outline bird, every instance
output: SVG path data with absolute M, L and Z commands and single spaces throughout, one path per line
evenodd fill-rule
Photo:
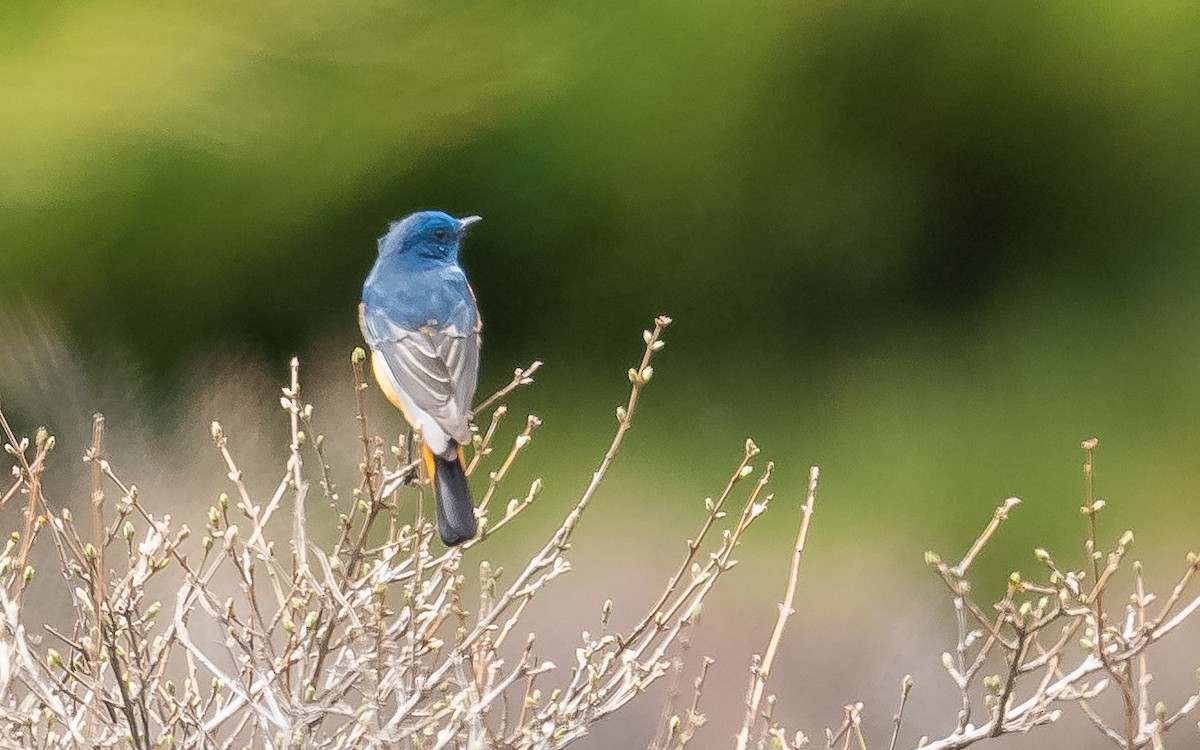
M 474 538 L 478 530 L 473 501 L 466 476 L 463 446 L 471 441 L 472 404 L 478 380 L 482 323 L 475 296 L 458 257 L 466 231 L 482 217 L 456 218 L 442 211 L 418 211 L 390 224 L 387 232 L 378 241 L 378 257 L 364 283 L 359 315 L 361 331 L 371 351 L 372 372 L 384 395 L 400 410 L 411 427 L 420 431 L 422 460 L 435 492 L 437 532 L 445 546 L 452 547 Z

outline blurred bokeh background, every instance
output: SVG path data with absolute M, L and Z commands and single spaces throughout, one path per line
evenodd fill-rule
M 1099 487 L 1111 539 L 1132 525 L 1156 583 L 1166 582 L 1196 533 L 1200 438 L 1200 91 L 1193 72 L 1200 49 L 1200 10 L 1192 3 L 613 2 L 213 3 L 8 4 L 0 13 L 0 261 L 4 402 L 25 427 L 112 409 L 139 425 L 145 464 L 181 500 L 207 504 L 208 486 L 180 481 L 181 453 L 221 477 L 206 445 L 208 422 L 260 402 L 270 411 L 292 353 L 308 364 L 311 389 L 345 399 L 359 290 L 387 222 L 420 207 L 484 215 L 463 253 L 487 324 L 481 392 L 501 386 L 519 364 L 545 359 L 538 385 L 513 401 L 544 418 L 524 471 L 547 477 L 547 500 L 514 547 L 530 546 L 582 489 L 607 441 L 644 328 L 658 312 L 675 317 L 639 422 L 576 550 L 581 561 L 609 562 L 611 576 L 591 578 L 582 562 L 558 614 L 573 633 L 630 572 L 658 581 L 751 434 L 777 466 L 775 519 L 749 540 L 740 585 L 712 626 L 734 719 L 749 653 L 766 641 L 809 464 L 821 465 L 823 480 L 799 612 L 776 687 L 807 730 L 838 721 L 846 700 L 892 695 L 900 675 L 925 669 L 949 643 L 951 619 L 920 559 L 928 547 L 959 555 L 997 504 L 1011 494 L 1026 500 L 980 564 L 996 590 L 1036 543 L 1082 558 L 1080 438 L 1099 436 Z M 58 331 L 56 362 L 15 354 L 46 343 L 32 321 Z M 721 723 L 705 741 L 721 747 L 730 730 Z M 621 730 L 653 727 L 653 710 Z M 953 719 L 952 699 L 929 714 Z M 820 685 L 805 677 L 820 657 Z M 883 727 L 891 704 L 873 709 Z M 379 420 L 397 420 L 375 400 Z

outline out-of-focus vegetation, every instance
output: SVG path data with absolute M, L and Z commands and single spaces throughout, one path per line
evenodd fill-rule
M 1200 11 L 1189 3 L 919 3 L 329 3 L 12 5 L 0 25 L 0 258 L 7 305 L 25 297 L 60 315 L 88 357 L 116 342 L 150 370 L 161 394 L 227 343 L 280 365 L 288 353 L 344 358 L 356 337 L 354 306 L 385 222 L 420 206 L 486 216 L 464 253 L 487 322 L 484 386 L 503 382 L 512 366 L 542 357 L 549 485 L 581 481 L 594 445 L 573 446 L 609 420 L 621 386 L 592 365 L 627 359 L 627 334 L 653 313 L 672 313 L 679 325 L 658 371 L 674 385 L 654 393 L 622 480 L 628 489 L 608 505 L 610 524 L 666 523 L 681 501 L 698 502 L 719 474 L 717 460 L 750 433 L 782 464 L 777 481 L 800 498 L 808 463 L 824 468 L 824 535 L 893 544 L 913 559 L 939 534 L 966 534 L 998 499 L 1014 493 L 1033 503 L 1013 518 L 1013 541 L 1033 526 L 1077 528 L 1079 438 L 1101 436 L 1101 492 L 1132 498 L 1117 508 L 1191 508 L 1200 415 L 1200 253 L 1200 93 L 1192 73 L 1200 46 Z

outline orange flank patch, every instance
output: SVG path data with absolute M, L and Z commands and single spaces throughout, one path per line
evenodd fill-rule
M 435 477 L 435 457 L 431 450 L 422 443 L 422 456 L 429 481 L 433 482 Z
M 465 456 L 465 452 L 462 445 L 458 445 L 457 448 L 458 456 L 460 463 L 465 472 L 467 466 L 467 462 Z
M 393 385 L 385 360 L 379 352 L 372 351 L 372 370 L 379 387 L 387 399 L 396 407 L 401 410 L 410 425 L 414 422 L 405 411 L 401 401 Z

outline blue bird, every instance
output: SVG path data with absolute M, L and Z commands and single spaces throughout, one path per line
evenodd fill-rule
M 360 316 L 361 331 L 372 352 L 372 367 L 375 378 L 391 403 L 401 410 L 410 425 L 421 432 L 423 461 L 434 488 L 438 534 L 447 546 L 459 545 L 477 534 L 474 503 L 467 482 L 462 446 L 470 440 L 471 409 L 478 379 L 481 321 L 473 291 L 459 262 L 460 244 L 468 228 L 480 220 L 479 215 L 458 219 L 439 211 L 420 211 L 391 224 L 387 233 L 378 240 L 378 258 L 364 284 Z

